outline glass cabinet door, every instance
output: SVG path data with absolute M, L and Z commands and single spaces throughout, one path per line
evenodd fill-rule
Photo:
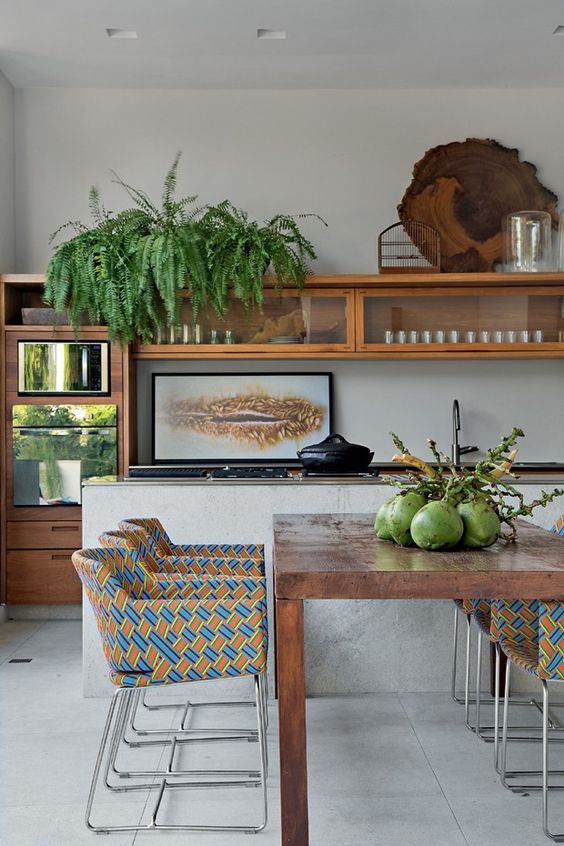
M 477 292 L 461 288 L 436 290 L 426 293 L 417 288 L 399 295 L 365 290 L 359 292 L 360 300 L 359 319 L 360 327 L 359 349 L 399 352 L 406 346 L 422 351 L 502 351 L 541 351 L 560 346 L 564 340 L 564 298 L 562 289 L 547 289 L 547 293 L 540 293 L 538 289 L 521 290 L 517 293 L 512 289 L 505 293 L 499 288 Z
M 193 319 L 189 301 L 185 301 L 179 326 L 163 329 L 154 341 L 161 353 L 166 355 L 166 345 L 173 346 L 177 350 L 189 346 L 191 355 L 198 354 L 256 352 L 259 347 L 266 353 L 300 356 L 308 352 L 354 351 L 354 291 L 347 289 L 305 289 L 302 293 L 286 290 L 281 292 L 266 289 L 262 310 L 256 308 L 246 312 L 240 302 L 234 301 L 226 317 L 221 320 L 210 308 Z

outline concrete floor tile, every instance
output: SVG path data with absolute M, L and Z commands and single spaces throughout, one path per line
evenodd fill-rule
M 6 846 L 88 846 L 96 843 L 96 836 L 85 827 L 84 820 L 85 805 L 82 803 L 65 805 L 40 805 L 11 807 L 3 808 L 0 817 L 0 842 Z M 128 809 L 117 809 L 112 805 L 100 807 L 100 818 L 105 822 L 110 821 L 116 824 L 129 824 L 131 820 L 140 817 L 142 808 L 127 815 Z M 111 834 L 111 846 L 132 846 L 135 833 Z
M 420 798 L 414 797 L 392 798 L 378 798 L 372 801 L 332 796 L 328 797 L 317 796 L 311 805 L 311 842 L 325 846 L 342 846 L 347 843 L 366 846 L 465 846 L 466 842 L 450 809 L 444 798 Z
M 483 846 L 490 843 L 496 846 L 515 846 L 521 844 L 528 846 L 545 846 L 548 842 L 542 831 L 540 795 L 523 796 L 504 791 L 503 794 L 490 797 L 452 797 L 449 801 L 469 845 L 470 846 Z M 554 799 L 555 825 L 559 831 L 564 831 L 564 805 L 561 794 Z

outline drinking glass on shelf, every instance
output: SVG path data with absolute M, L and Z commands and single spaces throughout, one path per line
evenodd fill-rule
M 227 344 L 232 344 L 234 343 L 234 339 L 233 332 L 231 329 L 226 329 L 224 335 L 224 343 Z
M 412 344 L 417 344 L 419 340 L 419 334 L 417 330 L 410 330 L 408 335 L 409 343 Z
M 433 336 L 431 330 L 423 330 L 422 333 L 422 339 L 423 343 L 428 344 L 432 343 Z
M 177 335 L 176 330 L 176 326 L 172 325 L 171 324 L 168 328 L 168 343 L 173 344 L 177 343 L 176 342 Z
M 468 343 L 475 343 L 476 341 L 476 331 L 472 330 L 467 330 L 465 333 L 465 342 Z
M 488 330 L 480 330 L 479 335 L 479 339 L 480 343 L 490 343 L 491 341 L 491 332 Z
M 158 346 L 166 343 L 166 338 L 163 331 L 163 327 L 160 325 L 156 326 L 155 342 Z
M 182 344 L 190 344 L 191 340 L 191 333 L 190 328 L 191 330 L 190 324 L 186 323 L 181 325 Z
M 202 341 L 202 337 L 201 328 L 200 324 L 193 324 L 192 329 L 192 343 L 196 344 L 200 344 Z
M 499 344 L 503 343 L 504 339 L 504 335 L 503 331 L 499 330 L 495 330 L 493 333 L 493 337 L 494 343 Z
M 434 334 L 434 339 L 436 343 L 441 343 L 441 344 L 445 342 L 445 331 L 443 330 L 436 330 Z
M 219 331 L 215 329 L 211 329 L 210 332 L 210 344 L 216 344 L 220 343 L 218 332 Z
M 516 335 L 517 335 L 516 331 L 512 330 L 508 330 L 505 334 L 505 339 L 507 343 L 515 343 L 516 341 Z
M 404 330 L 400 330 L 396 333 L 396 337 L 397 343 L 401 344 L 405 344 L 407 339 L 407 332 Z
M 393 344 L 394 340 L 394 335 L 393 331 L 390 330 L 386 330 L 384 335 L 384 339 L 386 344 Z
M 532 335 L 534 343 L 542 343 L 544 340 L 544 334 L 543 330 L 537 329 L 533 331 Z
M 460 334 L 458 330 L 456 330 L 452 329 L 448 331 L 448 339 L 449 343 L 453 343 L 454 344 L 459 343 L 460 338 Z
M 530 340 L 530 334 L 529 330 L 521 330 L 519 334 L 520 341 L 523 343 L 528 343 Z

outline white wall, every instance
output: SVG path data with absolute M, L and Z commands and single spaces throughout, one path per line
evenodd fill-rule
M 410 180 L 412 166 L 430 146 L 471 136 L 491 137 L 520 150 L 523 158 L 538 164 L 540 180 L 564 198 L 564 172 L 560 140 L 564 135 L 563 91 L 220 91 L 125 91 L 29 89 L 16 92 L 18 269 L 23 272 L 42 272 L 49 257 L 48 234 L 67 219 L 88 218 L 87 194 L 90 183 L 97 183 L 109 209 L 121 208 L 128 202 L 119 188 L 111 184 L 108 169 L 113 168 L 128 181 L 158 196 L 164 174 L 178 148 L 184 152 L 178 190 L 199 195 L 202 202 L 228 198 L 260 218 L 279 211 L 317 211 L 330 223 L 327 230 L 312 222 L 305 227 L 319 249 L 318 272 L 376 272 L 377 233 L 396 218 L 396 206 Z M 564 460 L 564 375 L 562 362 L 330 363 L 336 375 L 337 425 L 347 437 L 371 444 L 380 459 L 389 456 L 388 429 L 396 428 L 415 449 L 431 434 L 450 444 L 450 406 L 456 395 L 463 405 L 463 442 L 487 446 L 513 424 L 522 425 L 530 437 L 521 457 L 526 460 Z M 149 427 L 145 403 L 139 403 L 145 427 Z
M 179 185 L 180 191 L 199 194 L 202 201 L 216 201 L 226 197 L 260 217 L 279 211 L 317 211 L 329 222 L 328 231 L 312 224 L 307 227 L 319 248 L 318 270 L 329 272 L 376 272 L 377 233 L 396 218 L 396 206 L 410 180 L 412 166 L 430 146 L 472 136 L 493 137 L 520 150 L 524 158 L 538 165 L 541 180 L 564 198 L 564 173 L 560 140 L 564 134 L 563 91 L 459 91 L 138 91 L 27 89 L 16 91 L 18 156 L 17 171 L 18 269 L 23 272 L 42 272 L 49 254 L 47 243 L 49 233 L 65 220 L 88 216 L 87 195 L 90 184 L 98 184 L 111 209 L 127 203 L 120 189 L 110 185 L 109 168 L 114 168 L 126 180 L 158 196 L 165 171 L 179 148 L 184 153 Z
M 0 273 L 15 271 L 15 156 L 14 133 L 14 88 L 0 71 Z

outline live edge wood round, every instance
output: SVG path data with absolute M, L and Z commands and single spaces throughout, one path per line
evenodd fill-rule
M 564 597 L 564 539 L 524 522 L 519 521 L 519 540 L 515 543 L 499 542 L 486 550 L 465 550 L 443 553 L 401 548 L 375 538 L 372 514 L 333 515 L 309 514 L 274 517 L 274 562 L 276 626 L 276 651 L 279 712 L 281 819 L 281 846 L 309 846 L 307 749 L 304 654 L 304 599 L 443 599 L 464 597 L 545 598 Z

